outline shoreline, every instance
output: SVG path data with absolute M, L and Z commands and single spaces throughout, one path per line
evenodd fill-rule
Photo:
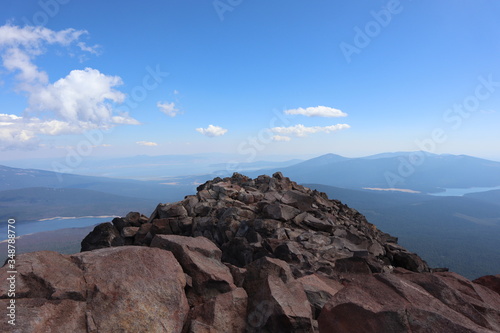
M 62 220 L 71 220 L 75 219 L 92 218 L 115 218 L 118 216 L 114 215 L 110 216 L 105 215 L 103 216 L 90 216 L 72 217 L 63 217 L 59 216 L 55 217 L 40 219 L 32 222 L 47 221 L 59 219 Z

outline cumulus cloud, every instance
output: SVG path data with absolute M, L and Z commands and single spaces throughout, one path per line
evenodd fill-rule
M 158 146 L 158 143 L 154 142 L 143 141 L 139 141 L 135 143 L 142 146 Z
M 284 142 L 292 140 L 291 139 L 291 138 L 287 136 L 278 135 L 274 135 L 272 138 L 272 140 L 277 141 L 284 141 Z
M 347 116 L 347 114 L 337 109 L 329 107 L 323 106 L 319 106 L 315 107 L 301 108 L 285 110 L 284 113 L 290 115 L 302 115 L 310 117 L 343 117 Z
M 21 27 L 8 24 L 0 26 L 0 52 L 1 64 L 6 71 L 15 74 L 16 90 L 27 96 L 28 106 L 22 116 L 2 114 L 0 118 L 1 133 L 0 138 L 0 149 L 7 149 L 17 147 L 33 147 L 37 145 L 39 135 L 53 135 L 81 133 L 88 130 L 99 128 L 104 129 L 123 124 L 140 124 L 127 113 L 117 113 L 113 108 L 118 104 L 123 103 L 126 96 L 115 88 L 122 84 L 121 77 L 106 75 L 95 69 L 87 68 L 80 70 L 73 70 L 66 76 L 50 84 L 48 74 L 39 68 L 35 63 L 35 59 L 48 51 L 47 46 L 56 45 L 67 47 L 74 45 L 82 52 L 93 54 L 98 54 L 98 45 L 88 46 L 78 39 L 88 31 L 71 29 L 56 31 L 43 27 L 35 27 L 29 26 Z M 43 119 L 38 118 L 41 114 Z
M 173 117 L 174 117 L 180 113 L 180 110 L 176 108 L 175 104 L 174 102 L 170 103 L 166 102 L 157 102 L 157 106 L 161 112 L 168 116 Z
M 196 128 L 196 132 L 197 131 L 200 133 L 209 137 L 221 136 L 225 134 L 228 130 L 218 126 L 210 125 L 206 128 Z
M 15 115 L 5 114 L 0 114 L 0 149 L 4 150 L 20 148 L 29 149 L 36 147 L 38 143 L 35 139 L 35 135 L 32 131 L 25 127 L 24 128 L 22 118 Z
M 287 136 L 289 135 L 297 137 L 305 137 L 311 134 L 322 132 L 329 133 L 344 129 L 350 128 L 349 124 L 339 124 L 327 126 L 317 126 L 307 127 L 301 124 L 296 125 L 288 127 L 276 127 L 269 129 L 274 133 L 279 135 L 283 135 Z
M 33 89 L 29 97 L 29 111 L 51 111 L 61 118 L 71 123 L 75 123 L 80 121 L 98 124 L 107 124 L 113 122 L 113 110 L 112 103 L 122 103 L 125 98 L 124 94 L 114 89 L 114 87 L 122 84 L 122 80 L 116 76 L 108 76 L 101 73 L 95 69 L 87 68 L 83 70 L 73 70 L 64 78 L 59 79 L 56 83 Z

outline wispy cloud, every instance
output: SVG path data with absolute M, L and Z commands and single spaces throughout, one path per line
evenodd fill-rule
M 158 146 L 158 143 L 154 142 L 144 141 L 139 141 L 135 143 L 142 146 Z
M 290 115 L 302 115 L 310 117 L 343 117 L 347 116 L 347 114 L 337 109 L 329 107 L 323 106 L 319 106 L 315 107 L 301 108 L 285 110 L 284 113 Z
M 218 126 L 210 125 L 206 128 L 196 128 L 196 132 L 197 131 L 200 133 L 209 137 L 213 137 L 220 136 L 224 135 L 228 130 Z
M 81 50 L 95 55 L 99 55 L 100 53 L 100 46 L 96 44 L 97 45 L 89 46 L 87 45 L 83 42 L 78 42 L 77 45 Z
M 176 107 L 174 102 L 169 103 L 167 102 L 157 102 L 157 106 L 161 112 L 168 116 L 173 117 L 181 113 L 179 109 L 177 108 Z
M 350 128 L 349 124 L 339 124 L 327 126 L 317 126 L 307 127 L 301 124 L 288 127 L 276 127 L 269 129 L 274 133 L 278 134 L 278 139 L 283 138 L 279 135 L 285 135 L 287 138 L 289 135 L 297 137 L 305 137 L 311 134 L 322 132 L 329 133 L 337 131 L 344 129 Z
M 281 141 L 286 142 L 291 140 L 291 138 L 287 136 L 278 135 L 274 135 L 272 138 L 272 140 L 277 141 Z

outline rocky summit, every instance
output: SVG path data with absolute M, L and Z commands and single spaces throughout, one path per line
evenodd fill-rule
M 360 213 L 336 200 L 330 200 L 325 194 L 299 185 L 279 173 L 254 179 L 235 173 L 232 177 L 213 179 L 198 187 L 196 194 L 187 196 L 181 202 L 160 204 L 149 217 L 133 212 L 122 218 L 98 225 L 82 242 L 82 252 L 73 256 L 44 251 L 17 256 L 17 323 L 15 327 L 2 323 L 2 331 L 25 332 L 224 332 L 319 332 L 324 333 L 347 332 L 500 332 L 500 275 L 485 277 L 472 281 L 444 269 L 432 269 L 417 255 L 397 244 L 397 238 L 379 230 Z M 0 287 L 0 304 L 5 309 L 9 303 L 7 286 L 3 283 Z M 0 280 L 8 279 L 8 269 L 5 265 L 0 271 Z

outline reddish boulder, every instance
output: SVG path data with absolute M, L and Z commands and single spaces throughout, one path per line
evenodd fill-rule
M 158 249 L 125 246 L 91 251 L 69 256 L 50 252 L 42 252 L 22 254 L 17 257 L 17 319 L 14 332 L 163 332 L 181 332 L 185 320 L 189 310 L 186 297 L 184 293 L 185 277 L 180 266 L 171 253 Z M 0 306 L 5 309 L 9 301 L 6 284 L 0 284 Z M 8 276 L 8 265 L 0 268 L 0 279 L 5 281 Z M 2 320 L 0 331 L 6 332 L 13 328 Z
M 484 286 L 492 290 L 498 294 L 500 295 L 500 274 L 498 275 L 489 275 L 481 277 L 477 279 L 473 280 L 473 282 Z
M 222 332 L 241 333 L 245 333 L 246 323 L 247 299 L 247 294 L 243 288 L 237 288 L 229 292 L 217 295 L 203 303 L 194 307 L 191 312 L 190 317 L 189 333 L 203 333 L 207 332 L 214 333 Z
M 313 328 L 311 307 L 301 283 L 294 279 L 287 263 L 281 260 L 265 257 L 255 261 L 247 266 L 247 273 L 245 278 L 244 287 L 249 296 L 248 305 L 248 320 L 249 330 L 278 333 L 283 332 L 314 332 Z
M 339 291 L 343 288 L 342 284 L 336 281 L 323 277 L 319 276 L 315 274 L 304 276 L 297 280 L 302 286 L 306 294 L 311 306 L 313 313 L 313 318 L 317 319 L 322 309 L 327 302 Z
M 193 286 L 197 293 L 201 293 L 207 289 L 214 289 L 221 293 L 227 292 L 235 288 L 233 278 L 229 269 L 221 261 L 222 252 L 217 246 L 205 237 L 196 237 L 196 238 L 173 235 L 156 235 L 151 242 L 151 247 L 155 247 L 170 251 L 172 252 L 182 266 L 184 272 L 192 277 L 193 281 Z
M 472 332 L 496 332 L 500 330 L 500 299 L 492 297 L 491 293 L 484 287 L 475 285 L 464 278 L 452 273 L 413 273 L 400 269 L 394 274 L 382 274 L 366 275 L 361 279 L 355 279 L 347 286 L 334 295 L 324 307 L 318 320 L 320 332 L 328 333 L 333 332 L 423 332 Z

